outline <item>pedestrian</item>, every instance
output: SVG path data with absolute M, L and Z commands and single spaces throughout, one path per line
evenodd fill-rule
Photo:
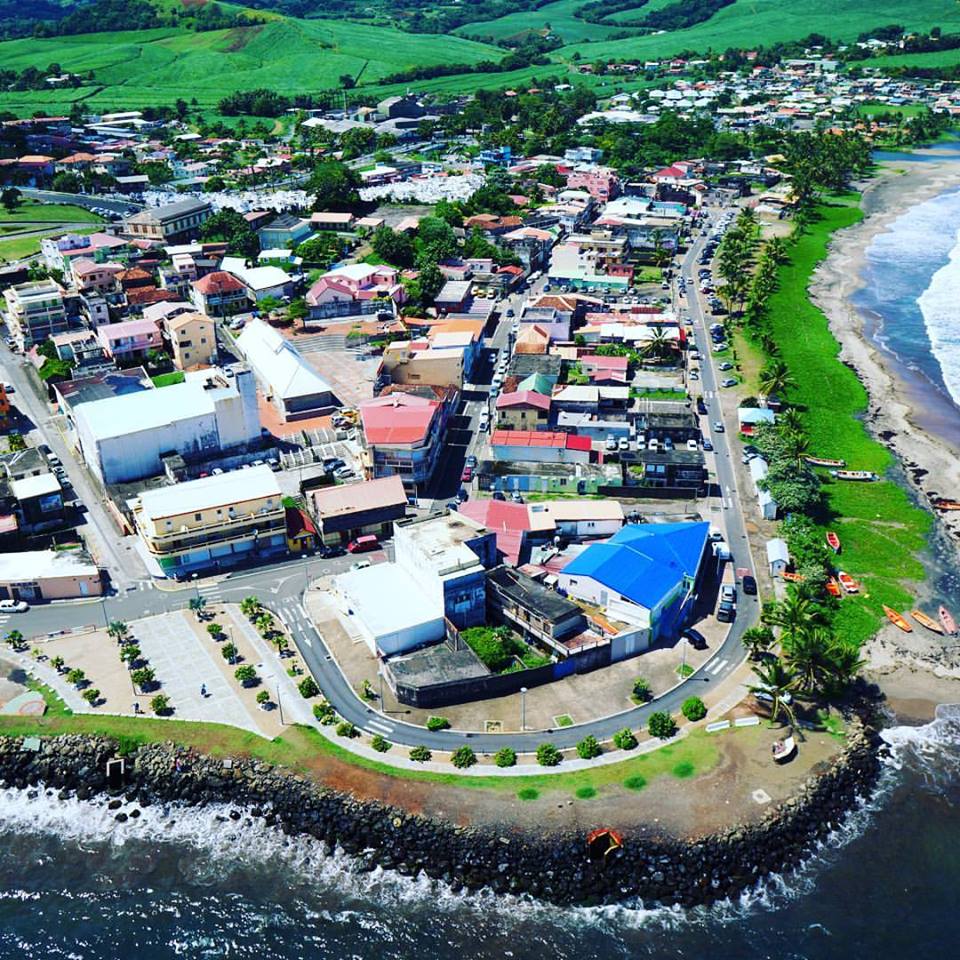
M 202 684 L 200 693 L 202 698 L 206 698 L 207 696 L 207 689 L 205 684 Z

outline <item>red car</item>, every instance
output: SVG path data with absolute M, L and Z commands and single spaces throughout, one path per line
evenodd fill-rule
M 473 473 L 473 468 L 467 465 L 463 470 L 461 476 L 461 482 L 471 482 Z

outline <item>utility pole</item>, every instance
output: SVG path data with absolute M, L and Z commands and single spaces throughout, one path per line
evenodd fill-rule
M 525 696 L 527 692 L 527 687 L 521 687 L 519 693 L 520 691 L 521 720 L 520 731 L 525 732 Z

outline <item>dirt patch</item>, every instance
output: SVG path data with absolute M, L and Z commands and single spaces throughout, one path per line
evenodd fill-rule
M 227 34 L 225 38 L 229 44 L 224 48 L 224 52 L 231 53 L 238 52 L 248 45 L 263 29 L 263 24 L 232 28 Z

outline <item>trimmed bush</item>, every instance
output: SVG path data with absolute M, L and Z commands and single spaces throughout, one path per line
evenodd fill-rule
M 314 717 L 322 722 L 326 717 L 334 715 L 334 709 L 328 701 L 322 700 L 321 702 L 314 704 L 312 709 Z
M 600 755 L 602 752 L 600 745 L 594 736 L 589 735 L 577 744 L 576 749 L 578 756 L 583 759 L 592 759 Z
M 390 750 L 392 744 L 381 735 L 376 733 L 371 740 L 371 747 L 378 752 L 385 753 Z
M 239 666 L 235 671 L 234 676 L 239 683 L 245 687 L 250 686 L 257 682 L 258 678 L 254 667 L 250 665 Z
M 621 750 L 632 750 L 637 746 L 638 742 L 636 737 L 629 728 L 624 728 L 613 735 L 613 742 L 616 747 Z
M 207 625 L 206 630 L 211 637 L 215 640 L 219 639 L 223 634 L 223 630 L 222 625 L 215 623 L 211 623 Z
M 95 706 L 100 697 L 100 691 L 96 688 L 87 688 L 82 694 L 83 699 L 89 703 L 91 706 Z
M 236 659 L 238 655 L 238 650 L 235 644 L 231 642 L 227 642 L 221 649 L 221 656 L 229 663 L 233 663 Z
M 648 730 L 650 735 L 662 739 L 668 739 L 674 735 L 677 731 L 677 726 L 670 714 L 663 711 L 654 712 L 649 718 L 648 723 Z
M 169 712 L 170 708 L 169 699 L 166 695 L 158 694 L 151 699 L 150 704 L 151 710 L 157 715 L 163 715 Z
M 348 738 L 353 738 L 359 735 L 358 734 L 355 725 L 351 722 L 345 720 L 336 725 L 335 732 L 338 736 Z
M 67 682 L 74 686 L 78 686 L 84 682 L 85 678 L 85 672 L 78 668 L 74 668 L 69 670 L 66 676 Z
M 427 720 L 426 725 L 427 729 L 434 732 L 450 728 L 450 723 L 447 718 L 439 716 L 430 716 Z
M 562 760 L 562 755 L 559 749 L 549 743 L 545 743 L 538 746 L 536 753 L 537 762 L 542 766 L 551 767 L 558 765 Z
M 465 769 L 477 763 L 477 758 L 473 750 L 468 745 L 463 745 L 456 750 L 451 756 L 451 761 L 454 766 L 459 769 Z
M 305 676 L 298 684 L 298 689 L 302 697 L 309 699 L 319 695 L 320 691 L 318 686 L 312 676 Z
M 646 702 L 652 699 L 653 695 L 652 689 L 648 681 L 644 677 L 639 677 L 634 680 L 632 691 L 633 698 L 639 701 Z
M 155 673 L 152 668 L 146 667 L 141 667 L 131 672 L 131 679 L 134 684 L 142 689 L 147 688 L 155 682 Z
M 494 761 L 495 765 L 502 768 L 506 768 L 514 766 L 517 760 L 517 756 L 515 750 L 509 747 L 502 747 L 494 756 Z
M 256 695 L 256 702 L 262 706 L 264 706 L 270 702 L 270 693 L 266 690 L 260 690 Z
M 430 750 L 424 746 L 418 745 L 410 749 L 409 754 L 409 758 L 414 761 L 421 763 L 430 761 L 432 758 L 432 754 Z
M 707 713 L 707 709 L 703 701 L 699 697 L 693 696 L 684 701 L 681 708 L 681 712 L 686 719 L 692 722 L 698 721 L 704 718 Z

